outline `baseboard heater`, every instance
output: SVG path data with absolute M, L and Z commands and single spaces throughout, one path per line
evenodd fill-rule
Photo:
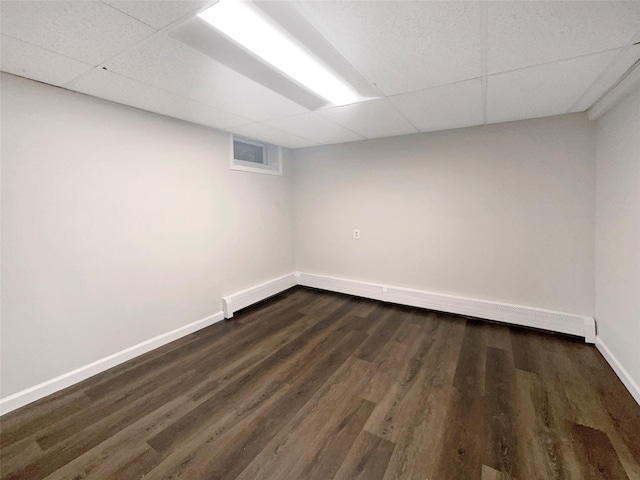
M 235 312 L 298 285 L 378 300 L 391 303 L 428 309 L 546 330 L 584 337 L 587 343 L 596 343 L 595 321 L 591 317 L 526 306 L 509 304 L 462 297 L 313 274 L 294 272 L 227 296 L 223 297 L 223 311 L 153 338 L 29 388 L 4 398 L 0 399 L 0 414 L 4 414 L 67 387 L 149 351 L 226 318 L 232 318 Z M 598 348 L 640 404 L 640 389 L 599 338 Z
M 300 272 L 295 272 L 228 296 L 223 297 L 223 310 L 226 318 L 233 317 L 234 312 L 297 285 L 309 287 L 378 300 L 391 303 L 422 308 L 494 321 L 583 337 L 586 343 L 596 343 L 596 328 L 594 318 L 587 316 L 539 308 L 436 293 L 432 292 L 357 281 L 334 277 Z
M 291 273 L 232 294 L 222 298 L 222 308 L 225 318 L 232 318 L 235 312 L 279 293 L 292 287 L 297 285 L 297 279 L 296 274 Z

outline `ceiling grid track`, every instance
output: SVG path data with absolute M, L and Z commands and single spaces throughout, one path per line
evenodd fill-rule
M 640 71 L 640 2 L 636 0 L 615 2 L 530 2 L 485 0 L 429 2 L 353 2 L 345 0 L 326 2 L 260 2 L 253 0 L 256 10 L 287 32 L 359 93 L 357 102 L 309 104 L 304 88 L 264 67 L 264 62 L 248 54 L 229 67 L 228 55 L 243 47 L 229 48 L 221 59 L 202 50 L 219 54 L 221 32 L 211 44 L 209 32 L 200 24 L 198 42 L 191 44 L 179 35 L 190 24 L 199 24 L 198 14 L 215 4 L 216 0 L 124 2 L 120 0 L 31 2 L 2 0 L 2 71 L 94 97 L 294 149 L 380 138 L 584 112 L 591 118 L 632 87 Z
M 488 2 L 482 1 L 480 4 L 480 44 L 481 66 L 482 101 L 483 120 L 483 124 L 487 125 L 487 73 L 488 69 L 487 65 L 488 47 Z
M 191 19 L 195 15 L 206 8 L 202 7 L 197 10 L 188 13 L 180 18 L 157 30 L 149 36 L 130 46 L 126 49 L 98 64 L 95 68 L 88 71 L 61 86 L 65 88 L 72 82 L 80 80 L 95 70 L 106 69 L 105 65 L 124 56 L 131 51 L 153 41 L 168 32 L 174 29 L 181 24 Z M 105 3 L 110 8 L 128 17 L 133 19 L 150 28 L 152 28 L 142 21 L 123 12 L 110 5 Z
M 629 40 L 626 46 L 622 48 L 618 54 L 606 67 L 598 76 L 590 86 L 571 106 L 566 113 L 590 109 L 607 96 L 612 89 L 621 82 L 624 77 L 635 67 L 640 59 L 640 47 L 638 47 L 640 38 L 640 30 Z M 602 93 L 596 98 L 589 99 L 589 95 L 593 97 L 593 91 L 601 92 L 602 88 L 599 88 L 601 83 L 609 84 L 608 79 L 610 72 L 617 70 L 621 68 L 625 69 L 621 76 L 618 74 L 619 78 Z M 633 60 L 628 68 L 624 68 L 628 65 L 630 56 L 632 56 Z M 588 104 L 580 108 L 581 104 L 587 98 Z M 635 55 L 633 53 L 634 47 L 637 51 Z

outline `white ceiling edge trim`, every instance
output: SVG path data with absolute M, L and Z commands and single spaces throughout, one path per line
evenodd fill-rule
M 638 59 L 638 51 L 629 48 L 621 50 L 595 80 L 565 113 L 583 112 L 591 107 L 613 86 L 624 76 L 629 69 Z
M 589 120 L 595 121 L 606 113 L 611 110 L 623 99 L 634 90 L 640 87 L 640 60 L 638 60 L 617 83 L 596 102 L 587 112 Z

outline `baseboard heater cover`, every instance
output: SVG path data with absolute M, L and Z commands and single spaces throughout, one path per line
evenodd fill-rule
M 103 371 L 225 318 L 232 318 L 235 312 L 298 285 L 310 287 L 398 304 L 463 315 L 584 337 L 587 343 L 596 343 L 595 321 L 592 317 L 531 307 L 448 295 L 314 274 L 294 272 L 227 296 L 222 299 L 223 311 L 206 318 L 151 339 L 45 382 L 4 398 L 0 399 L 0 414 L 4 414 L 83 380 Z
M 295 273 L 291 273 L 277 278 L 229 295 L 222 298 L 222 308 L 224 313 L 224 317 L 228 319 L 233 317 L 235 312 L 279 293 L 292 287 L 297 285 L 297 278 Z
M 584 337 L 586 343 L 595 343 L 596 337 L 595 321 L 593 317 L 539 308 L 449 295 L 425 291 L 350 280 L 314 274 L 298 273 L 297 276 L 299 285 L 354 295 L 402 305 L 411 306 L 495 321 Z

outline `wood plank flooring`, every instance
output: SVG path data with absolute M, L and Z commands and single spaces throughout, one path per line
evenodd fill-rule
M 373 480 L 608 479 L 640 479 L 640 409 L 595 348 L 573 339 L 424 310 L 401 307 L 353 297 L 298 287 L 237 314 L 233 320 L 218 323 L 2 417 L 0 444 L 1 478 L 9 480 L 152 479 L 264 479 Z

